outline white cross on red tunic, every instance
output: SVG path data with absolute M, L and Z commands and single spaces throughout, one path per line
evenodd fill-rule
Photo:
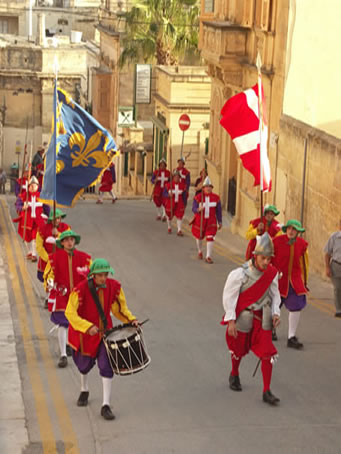
M 28 202 L 28 205 L 31 209 L 31 216 L 32 218 L 36 218 L 36 208 L 44 206 L 43 205 L 43 203 L 39 202 L 37 202 L 36 197 L 37 196 L 31 196 L 31 201 Z
M 177 203 L 179 200 L 179 194 L 180 196 L 183 192 L 184 191 L 179 189 L 179 185 L 177 184 L 175 184 L 174 187 L 173 191 L 172 189 L 172 194 L 176 195 L 175 196 L 175 202 Z
M 205 201 L 203 205 L 204 209 L 204 218 L 207 219 L 209 218 L 210 210 L 211 207 L 216 207 L 217 203 L 215 202 L 210 202 L 210 198 L 206 196 L 205 199 Z
M 167 180 L 168 182 L 168 177 L 165 176 L 165 172 L 161 172 L 161 178 L 160 176 L 156 179 L 159 181 L 161 181 L 161 188 L 164 188 L 164 185 Z

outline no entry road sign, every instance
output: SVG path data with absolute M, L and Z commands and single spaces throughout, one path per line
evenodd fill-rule
M 179 119 L 179 127 L 182 131 L 186 131 L 190 126 L 191 123 L 190 118 L 187 114 L 182 114 Z

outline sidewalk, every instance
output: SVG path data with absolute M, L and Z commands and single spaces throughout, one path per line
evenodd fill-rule
M 4 454 L 9 453 L 20 453 L 28 443 L 28 435 L 26 425 L 25 412 L 22 394 L 22 386 L 19 371 L 13 322 L 10 305 L 10 298 L 6 278 L 7 270 L 5 266 L 3 258 L 5 254 L 3 246 L 4 238 L 0 235 L 1 240 L 0 245 L 0 351 L 1 355 L 0 370 L 1 381 L 2 385 L 0 389 L 0 452 Z M 1 199 L 5 198 L 2 195 Z

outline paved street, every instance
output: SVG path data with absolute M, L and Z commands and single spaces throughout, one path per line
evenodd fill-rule
M 6 204 L 2 198 L 0 221 L 1 236 L 15 335 L 29 441 L 25 454 L 47 452 L 92 454 L 97 453 L 148 454 L 265 453 L 341 453 L 341 371 L 340 367 L 341 321 L 334 318 L 330 286 L 313 282 L 314 298 L 304 311 L 298 333 L 305 346 L 303 351 L 288 350 L 286 346 L 287 314 L 283 309 L 278 343 L 279 359 L 274 368 L 272 391 L 282 399 L 279 408 L 271 408 L 262 402 L 261 372 L 252 378 L 257 359 L 251 354 L 243 360 L 241 368 L 242 393 L 235 393 L 228 388 L 229 359 L 225 341 L 225 328 L 219 325 L 223 312 L 221 298 L 226 276 L 242 260 L 220 246 L 213 266 L 197 261 L 194 239 L 187 232 L 184 238 L 168 235 L 166 225 L 155 221 L 153 206 L 149 201 L 120 200 L 114 206 L 107 201 L 101 206 L 89 200 L 79 202 L 66 219 L 82 237 L 79 249 L 109 260 L 115 270 L 115 278 L 121 282 L 131 311 L 141 320 L 151 319 L 143 328 L 152 363 L 145 371 L 130 377 L 116 377 L 113 384 L 112 405 L 117 419 L 113 422 L 104 421 L 100 415 L 102 387 L 97 368 L 91 372 L 89 408 L 77 408 L 76 403 L 79 392 L 79 375 L 71 360 L 66 370 L 57 369 L 58 351 L 56 332 L 49 333 L 51 328 L 48 312 L 43 309 L 42 287 L 35 277 L 36 268 L 32 263 L 28 265 L 28 274 L 24 263 L 20 238 L 15 234 L 9 221 Z M 28 276 L 42 295 L 38 299 Z M 0 396 L 8 385 L 1 380 Z M 14 198 L 8 197 L 7 201 L 12 206 Z M 15 453 L 10 449 L 0 454 Z

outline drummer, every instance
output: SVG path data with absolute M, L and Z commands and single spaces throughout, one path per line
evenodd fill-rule
M 114 272 L 107 260 L 99 258 L 93 261 L 87 279 L 76 286 L 70 295 L 65 314 L 70 323 L 68 339 L 70 344 L 74 350 L 73 359 L 81 375 L 81 391 L 77 402 L 77 406 L 87 406 L 89 397 L 88 374 L 95 364 L 96 358 L 103 385 L 103 402 L 101 410 L 102 417 L 107 420 L 116 419 L 111 410 L 110 401 L 113 373 L 103 340 L 103 332 L 113 327 L 110 312 L 123 323 L 129 323 L 137 327 L 139 322 L 128 309 L 124 293 L 120 283 L 114 279 L 108 278 L 108 274 Z M 100 305 L 103 311 L 102 317 L 97 309 Z M 97 302 L 93 296 L 96 296 Z

